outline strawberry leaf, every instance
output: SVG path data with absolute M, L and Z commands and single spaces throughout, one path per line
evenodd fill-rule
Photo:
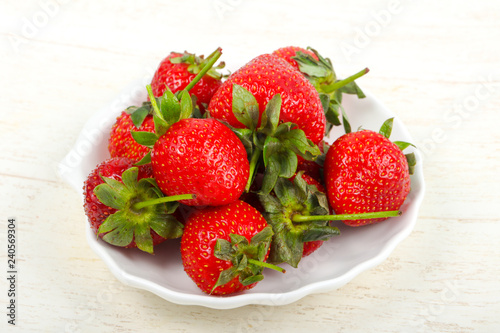
M 358 98 L 365 98 L 366 96 L 361 89 L 356 83 L 357 82 L 353 81 L 347 84 L 342 87 L 340 87 L 337 91 L 342 93 L 353 94 L 357 95 Z
M 276 213 L 274 214 L 280 213 L 282 209 L 282 205 L 281 203 L 275 196 L 271 195 L 264 194 L 259 196 L 259 200 L 265 209 L 266 213 Z
M 193 111 L 193 103 L 191 98 L 188 92 L 182 90 L 180 94 L 180 112 L 179 119 L 186 119 L 190 117 L 192 115 Z
M 254 137 L 254 132 L 251 130 L 247 128 L 235 128 L 231 126 L 226 124 L 236 135 L 240 140 L 245 148 L 249 159 L 252 154 L 254 147 L 253 141 Z
M 228 261 L 232 260 L 234 254 L 231 242 L 228 241 L 224 239 L 217 239 L 216 243 L 214 247 L 214 256 L 218 258 L 219 259 Z
M 159 136 L 155 133 L 144 131 L 132 131 L 130 132 L 134 140 L 141 145 L 151 148 L 152 148 Z
M 246 89 L 240 85 L 234 84 L 232 93 L 233 97 L 233 101 L 232 108 L 233 113 L 239 122 L 249 129 L 254 130 L 257 126 L 260 114 L 259 111 L 259 105 L 254 96 Z
M 416 147 L 416 146 L 408 142 L 400 141 L 393 141 L 393 143 L 397 145 L 400 149 L 400 150 L 404 151 L 403 150 L 410 146 Z
M 178 221 L 174 216 L 169 214 L 164 214 L 158 215 L 150 220 L 149 224 L 151 229 L 155 232 L 160 236 L 167 239 L 172 239 L 181 237 L 183 233 L 183 224 Z
M 142 107 L 137 108 L 132 112 L 130 113 L 130 117 L 133 123 L 136 128 L 140 128 L 142 125 L 145 119 L 150 113 L 150 103 L 148 108 L 146 103 L 144 103 Z
M 254 275 L 250 275 L 249 277 L 245 278 L 240 281 L 242 285 L 246 286 L 260 281 L 264 279 L 264 276 L 261 274 L 256 274 Z
M 345 110 L 340 106 L 341 107 L 342 117 L 342 123 L 346 134 L 351 133 L 352 131 L 352 129 L 346 113 L 345 114 Z
M 392 132 L 394 117 L 387 119 L 380 128 L 379 133 L 388 139 L 389 139 L 390 136 Z
M 280 94 L 275 94 L 269 101 L 266 106 L 266 108 L 262 115 L 261 124 L 259 128 L 259 132 L 269 136 L 273 136 L 278 127 L 280 118 L 280 113 L 282 100 Z
M 117 209 L 123 209 L 126 205 L 126 201 L 123 197 L 123 193 L 126 191 L 126 187 L 118 181 L 107 177 L 102 177 L 105 183 L 99 185 L 94 188 L 94 192 L 97 198 L 104 204 L 110 207 Z
M 238 276 L 237 268 L 233 266 L 223 271 L 222 270 L 212 290 L 212 292 L 218 287 L 226 284 L 232 280 L 237 276 Z
M 173 64 L 179 64 L 185 62 L 187 62 L 187 57 L 184 56 L 186 55 L 180 55 L 182 56 L 178 56 L 169 58 L 169 61 Z
M 292 229 L 288 224 L 282 223 L 282 228 L 277 227 L 280 224 L 275 224 L 275 235 L 271 244 L 271 252 L 268 261 L 276 264 L 285 262 L 293 267 L 297 268 L 302 257 L 303 249 L 303 243 L 300 232 Z M 270 215 L 270 219 L 277 221 L 279 220 L 279 216 Z
M 417 162 L 416 159 L 415 155 L 414 153 L 410 153 L 405 155 L 406 157 L 409 169 L 409 174 L 412 175 L 414 174 L 415 167 Z
M 322 62 L 318 61 L 308 54 L 298 51 L 296 56 L 292 57 L 297 63 L 301 72 L 309 76 L 316 77 L 324 77 L 330 74 L 331 69 Z
M 304 75 L 315 87 L 319 93 L 323 91 L 323 86 L 327 86 L 331 83 L 335 81 L 336 77 L 331 61 L 327 58 L 323 58 L 316 50 L 309 48 L 318 58 L 318 60 L 314 59 L 311 55 L 298 51 L 294 57 L 292 57 L 297 63 L 299 65 L 299 69 Z
M 293 151 L 298 155 L 302 157 L 307 160 L 313 160 L 322 153 L 319 149 L 320 148 L 307 138 L 303 130 L 298 129 L 294 129 L 279 136 L 279 138 L 285 147 Z
M 338 228 L 332 227 L 328 225 L 323 225 L 311 224 L 311 226 L 303 233 L 302 238 L 302 242 L 317 241 L 325 241 L 329 239 L 333 236 L 340 235 L 340 232 Z
M 140 224 L 135 224 L 135 226 L 133 236 L 138 248 L 143 251 L 152 254 L 153 252 L 153 241 L 150 230 L 150 226 L 146 224 L 138 223 Z
M 293 176 L 297 168 L 298 161 L 297 159 L 297 155 L 283 144 L 279 139 L 272 137 L 267 137 L 263 152 L 264 164 L 266 168 L 264 175 L 263 184 L 261 191 L 263 193 L 269 193 L 276 183 L 278 177 L 282 177 L 289 178 Z
M 127 190 L 132 191 L 137 189 L 138 185 L 138 168 L 136 167 L 131 167 L 123 172 L 122 177 L 122 181 L 125 186 L 126 186 Z
M 163 95 L 160 99 L 160 112 L 163 118 L 167 124 L 171 125 L 179 120 L 181 111 L 181 107 L 177 98 L 166 85 L 166 89 Z
M 151 163 L 151 152 L 149 151 L 142 159 L 134 164 L 135 166 L 139 166 L 144 165 Z
M 159 137 L 165 134 L 169 127 L 169 124 L 163 119 L 156 115 L 153 115 L 153 119 L 155 128 L 155 132 L 157 135 Z
M 99 228 L 98 234 L 105 233 L 102 238 L 105 241 L 113 245 L 123 247 L 129 245 L 133 241 L 134 237 L 134 225 L 127 218 L 127 214 L 124 210 L 120 210 L 115 213 L 109 216 L 103 223 Z
M 279 162 L 274 159 L 270 159 L 266 168 L 263 179 L 262 184 L 262 186 L 260 190 L 260 193 L 265 194 L 267 194 L 271 192 L 275 185 L 279 177 L 280 167 Z

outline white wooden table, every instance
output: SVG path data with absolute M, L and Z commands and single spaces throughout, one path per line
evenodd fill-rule
M 494 0 L 462 1 L 399 0 L 375 1 L 261 1 L 225 0 L 193 1 L 124 1 L 43 0 L 37 1 L 5 1 L 0 4 L 0 204 L 1 210 L 0 239 L 1 269 L 7 274 L 8 217 L 16 217 L 18 269 L 16 327 L 7 324 L 9 282 L 0 278 L 0 331 L 47 332 L 197 332 L 272 331 L 294 332 L 313 331 L 364 332 L 494 332 L 500 330 L 500 215 L 498 207 L 500 191 L 500 4 Z M 425 156 L 424 167 L 427 192 L 415 230 L 382 265 L 363 273 L 341 289 L 309 296 L 287 306 L 271 307 L 257 305 L 222 311 L 193 306 L 177 306 L 152 294 L 120 284 L 86 244 L 80 196 L 56 175 L 57 164 L 72 146 L 85 121 L 99 109 L 106 105 L 130 82 L 151 76 L 159 61 L 173 49 L 207 54 L 220 45 L 228 68 L 233 70 L 253 57 L 286 45 L 313 46 L 334 61 L 340 77 L 368 66 L 372 71 L 359 82 L 401 117 Z

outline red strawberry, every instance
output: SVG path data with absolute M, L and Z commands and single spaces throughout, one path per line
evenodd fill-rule
M 207 205 L 222 205 L 230 203 L 238 199 L 243 192 L 249 176 L 249 164 L 246 151 L 242 143 L 231 130 L 216 119 L 203 119 L 187 118 L 174 123 L 155 143 L 151 154 L 151 158 L 154 174 L 160 188 L 165 195 L 192 194 L 196 197 L 191 200 L 180 201 L 185 204 L 194 206 Z
M 155 187 L 152 178 L 151 164 L 133 168 L 133 161 L 123 157 L 116 157 L 103 161 L 90 173 L 83 186 L 85 198 L 84 209 L 92 229 L 102 239 L 111 244 L 128 248 L 137 247 L 144 251 L 152 253 L 153 247 L 168 238 L 180 237 L 182 233 L 182 225 L 169 214 L 174 212 L 177 203 L 150 205 L 135 209 L 134 204 L 157 199 L 159 191 Z
M 185 89 L 193 79 L 206 64 L 210 56 L 206 59 L 202 56 L 197 56 L 193 54 L 185 52 L 184 53 L 172 52 L 161 62 L 153 77 L 151 84 L 152 90 L 155 97 L 159 97 L 163 95 L 167 86 L 173 93 Z M 208 71 L 194 86 L 190 91 L 190 94 L 196 96 L 197 100 L 197 104 L 201 111 L 204 112 L 213 95 L 222 83 L 221 81 L 222 75 L 215 70 L 225 67 L 223 62 L 219 66 Z
M 270 100 L 277 94 L 281 94 L 281 103 L 280 122 L 291 122 L 296 124 L 299 129 L 303 130 L 307 138 L 317 144 L 323 139 L 325 132 L 325 117 L 319 95 L 315 89 L 306 78 L 285 61 L 274 55 L 265 54 L 255 58 L 228 78 L 214 95 L 209 105 L 209 110 L 212 117 L 228 122 L 231 126 L 244 129 L 245 125 L 240 122 L 233 113 L 233 85 L 236 84 L 248 90 L 255 98 L 258 104 L 259 110 L 261 116 Z
M 216 207 L 208 207 L 194 212 L 186 222 L 184 233 L 181 240 L 181 254 L 184 270 L 203 292 L 210 294 L 223 295 L 253 288 L 262 278 L 262 263 L 268 258 L 269 246 L 272 236 L 272 231 L 261 214 L 247 203 L 238 200 L 228 205 Z
M 317 56 L 313 52 L 300 47 L 294 46 L 287 46 L 289 47 L 285 47 L 275 50 L 272 54 L 277 56 L 281 58 L 286 61 L 299 71 L 300 69 L 299 65 L 297 62 L 293 57 L 297 56 L 297 52 L 301 52 L 310 56 L 316 60 L 319 60 Z
M 399 146 L 388 139 L 392 125 L 391 118 L 389 131 L 382 129 L 380 134 L 369 130 L 363 130 L 346 134 L 337 139 L 327 153 L 325 163 L 325 179 L 329 202 L 333 210 L 338 214 L 352 214 L 395 210 L 399 210 L 410 191 L 410 180 L 409 165 L 405 156 L 400 147 L 405 148 L 409 144 L 398 142 Z M 387 218 L 379 219 L 343 221 L 348 225 L 359 226 L 379 222 Z
M 149 152 L 148 148 L 137 143 L 133 138 L 131 132 L 136 131 L 154 132 L 153 116 L 149 113 L 150 105 L 149 103 L 145 103 L 142 107 L 130 107 L 121 113 L 112 127 L 109 140 L 108 149 L 111 157 L 127 157 L 136 162 L 140 160 Z
M 230 203 L 238 199 L 242 193 L 249 178 L 249 164 L 246 150 L 239 138 L 225 125 L 213 118 L 203 119 L 190 118 L 193 114 L 193 105 L 188 93 L 188 88 L 196 84 L 220 57 L 221 53 L 220 47 L 210 57 L 208 62 L 189 85 L 183 90 L 174 95 L 168 88 L 158 102 L 153 95 L 151 85 L 146 86 L 150 97 L 155 126 L 155 133 L 143 132 L 133 132 L 134 139 L 142 145 L 152 148 L 151 153 L 145 156 L 138 164 L 143 164 L 151 161 L 155 178 L 162 192 L 167 195 L 177 195 L 192 194 L 194 199 L 179 201 L 189 206 L 222 205 Z

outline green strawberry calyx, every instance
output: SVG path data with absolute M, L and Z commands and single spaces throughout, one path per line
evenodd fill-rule
M 206 59 L 207 61 L 197 74 L 185 89 L 179 91 L 174 94 L 167 86 L 163 95 L 157 98 L 155 98 L 150 84 L 146 86 L 150 100 L 151 107 L 155 129 L 154 132 L 140 131 L 131 131 L 132 136 L 136 142 L 149 148 L 153 147 L 155 143 L 162 135 L 166 133 L 170 126 L 182 119 L 186 119 L 192 117 L 201 117 L 199 111 L 196 107 L 196 97 L 189 94 L 189 90 L 206 74 L 210 71 L 215 63 L 220 57 L 222 53 L 220 47 Z M 135 165 L 143 165 L 151 162 L 151 152 L 149 152 Z
M 198 56 L 194 54 L 186 52 L 171 52 L 182 54 L 179 56 L 170 58 L 169 61 L 174 64 L 184 63 L 189 65 L 187 69 L 191 74 L 196 74 L 200 73 L 213 57 L 216 54 L 217 50 L 205 58 L 203 55 Z M 225 62 L 220 62 L 216 67 L 210 66 L 209 70 L 205 74 L 217 80 L 223 79 L 224 75 L 217 70 L 225 68 Z
M 117 210 L 114 214 L 109 215 L 99 228 L 97 234 L 102 235 L 102 239 L 108 243 L 117 246 L 124 247 L 134 242 L 140 250 L 153 254 L 153 240 L 151 234 L 151 230 L 166 239 L 179 238 L 183 232 L 183 225 L 173 215 L 179 204 L 177 200 L 192 199 L 193 195 L 189 194 L 166 197 L 164 196 L 153 178 L 143 178 L 138 181 L 138 167 L 131 167 L 123 172 L 121 181 L 101 176 L 104 182 L 94 188 L 94 193 L 100 202 Z
M 151 102 L 147 101 L 149 102 L 145 102 L 140 106 L 131 106 L 126 109 L 125 112 L 130 115 L 130 118 L 136 128 L 139 129 L 148 115 L 152 115 L 152 111 Z
M 232 111 L 239 122 L 243 124 L 246 128 L 231 128 L 241 140 L 247 151 L 250 161 L 250 177 L 244 191 L 248 192 L 255 176 L 258 164 L 262 162 L 265 168 L 263 183 L 260 193 L 270 193 L 279 177 L 290 178 L 295 174 L 298 162 L 297 154 L 307 160 L 315 160 L 321 153 L 318 146 L 306 137 L 304 131 L 298 128 L 296 124 L 290 122 L 280 123 L 281 95 L 277 94 L 272 97 L 267 104 L 264 112 L 260 115 L 258 103 L 252 93 L 240 85 L 234 84 L 233 89 Z
M 322 56 L 315 49 L 308 47 L 308 50 L 312 51 L 317 56 L 317 60 L 309 54 L 299 51 L 292 57 L 297 63 L 301 72 L 314 86 L 320 95 L 320 97 L 327 121 L 327 134 L 332 126 L 338 126 L 341 124 L 339 119 L 342 108 L 342 94 L 354 94 L 361 98 L 366 97 L 360 87 L 356 84 L 355 80 L 368 73 L 370 69 L 366 68 L 351 76 L 342 80 L 338 80 L 333 67 L 331 60 Z
M 237 277 L 242 285 L 246 286 L 262 280 L 265 277 L 261 274 L 264 268 L 270 268 L 285 273 L 284 268 L 270 264 L 265 261 L 271 242 L 273 234 L 273 229 L 269 225 L 251 238 L 250 243 L 246 237 L 236 234 L 230 234 L 230 240 L 221 239 L 217 239 L 214 249 L 214 256 L 219 259 L 227 261 L 231 261 L 232 265 L 231 267 L 221 272 L 211 292 L 213 292 L 216 288 L 225 284 Z
M 302 172 L 298 172 L 293 182 L 288 179 L 280 178 L 277 181 L 272 193 L 266 194 L 260 194 L 259 198 L 265 210 L 264 216 L 266 220 L 273 228 L 274 234 L 268 261 L 274 264 L 286 262 L 293 267 L 297 267 L 303 253 L 303 244 L 308 241 L 325 240 L 340 234 L 338 228 L 330 226 L 328 220 L 316 220 L 312 221 L 295 223 L 293 219 L 295 215 L 308 216 L 323 216 L 329 213 L 328 201 L 324 193 L 318 191 L 317 187 L 313 185 L 308 185 L 302 177 Z

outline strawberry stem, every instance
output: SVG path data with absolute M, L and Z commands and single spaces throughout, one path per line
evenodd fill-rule
M 245 192 L 248 193 L 250 189 L 254 176 L 254 175 L 258 161 L 263 150 L 258 147 L 255 147 L 254 151 L 252 154 L 249 167 L 249 177 L 245 188 Z
M 353 214 L 349 214 L 327 215 L 312 215 L 308 216 L 296 214 L 292 216 L 292 221 L 297 223 L 313 221 L 334 220 L 346 220 L 369 219 L 382 218 L 399 216 L 403 213 L 400 211 L 383 211 L 381 212 L 376 212 Z
M 149 83 L 146 87 L 151 103 L 154 112 L 156 116 L 164 120 L 156 101 L 156 99 L 152 91 L 152 88 L 150 84 Z
M 201 70 L 185 88 L 184 91 L 189 91 L 213 66 L 217 60 L 218 60 L 222 53 L 222 49 L 219 47 L 218 49 L 211 54 L 211 58 Z
M 329 93 L 334 91 L 344 86 L 369 72 L 369 68 L 366 68 L 347 78 L 333 83 L 324 87 L 323 88 L 324 91 Z
M 250 259 L 247 259 L 249 263 L 262 267 L 269 268 L 282 273 L 286 273 L 286 270 L 281 267 L 265 262 L 264 262 L 249 258 Z
M 132 208 L 136 210 L 139 210 L 146 207 L 155 205 L 163 203 L 176 201 L 193 199 L 195 195 L 189 194 L 184 194 L 180 195 L 176 195 L 149 200 L 135 203 Z

